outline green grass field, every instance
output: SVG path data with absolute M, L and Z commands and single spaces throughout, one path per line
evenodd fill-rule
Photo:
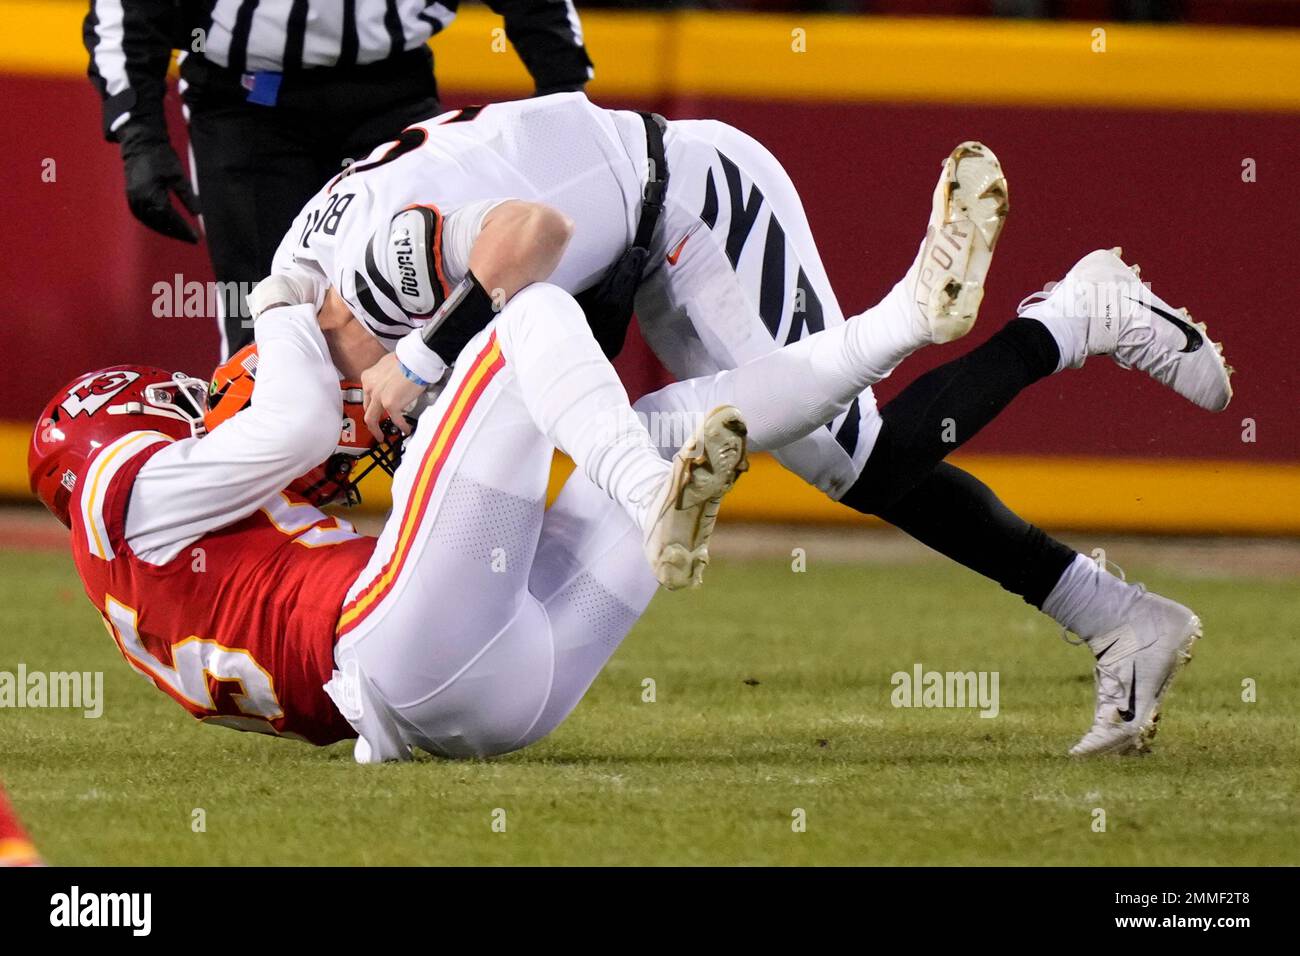
M 1074 763 L 1063 755 L 1092 718 L 1092 678 L 1087 651 L 1063 644 L 1050 621 L 967 572 L 940 562 L 818 564 L 792 574 L 788 560 L 719 560 L 703 591 L 660 596 L 570 720 L 540 746 L 492 761 L 357 767 L 349 743 L 326 749 L 200 725 L 125 666 L 82 594 L 66 557 L 52 553 L 0 551 L 0 589 L 7 618 L 0 641 L 0 670 L 104 670 L 106 704 L 101 719 L 58 710 L 0 710 L 0 773 L 41 850 L 53 864 L 1147 864 L 1294 864 L 1300 861 L 1300 608 L 1296 577 L 1263 573 L 1184 577 L 1131 567 L 1128 575 L 1196 607 L 1206 623 L 1205 638 L 1170 698 L 1153 755 Z M 920 662 L 926 669 L 1000 672 L 1000 715 L 982 720 L 974 710 L 894 709 L 889 675 Z M 1242 679 L 1257 681 L 1257 702 L 1242 702 Z M 655 680 L 656 702 L 642 702 L 645 678 Z M 1093 832 L 1095 808 L 1106 811 L 1106 832 Z M 206 814 L 206 832 L 192 832 L 194 809 Z M 794 832 L 795 808 L 805 811 L 806 831 Z M 497 809 L 505 810 L 505 833 L 492 829 Z

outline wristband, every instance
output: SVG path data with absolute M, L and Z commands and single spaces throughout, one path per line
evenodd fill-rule
M 427 348 L 421 339 L 419 329 L 414 329 L 399 340 L 394 351 L 405 375 L 413 381 L 418 379 L 426 383 L 437 383 L 445 376 L 448 366 L 438 355 Z
M 407 367 L 399 358 L 398 361 L 398 367 L 406 379 L 423 388 L 428 388 L 433 384 L 420 377 Z

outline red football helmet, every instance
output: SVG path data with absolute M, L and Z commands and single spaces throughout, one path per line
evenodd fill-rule
M 156 430 L 177 439 L 201 436 L 205 430 L 203 419 L 206 409 L 206 383 L 180 372 L 171 373 L 149 366 L 120 365 L 82 375 L 55 394 L 38 419 L 29 449 L 28 466 L 30 488 L 56 517 L 70 527 L 69 501 L 87 459 L 99 448 L 134 430 Z
M 340 382 L 342 392 L 343 416 L 337 450 L 324 462 L 290 484 L 289 489 L 319 507 L 338 502 L 354 505 L 361 501 L 358 483 L 377 466 L 391 477 L 401 460 L 403 434 L 387 416 L 380 422 L 385 439 L 382 443 L 375 440 L 364 421 L 363 391 L 360 384 L 345 380 Z M 253 397 L 258 357 L 256 345 L 250 344 L 237 352 L 216 369 L 209 389 L 205 425 L 211 431 L 249 405 Z

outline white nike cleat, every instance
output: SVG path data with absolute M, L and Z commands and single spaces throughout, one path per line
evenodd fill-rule
M 944 162 L 934 195 L 927 235 L 905 281 L 919 314 L 923 341 L 935 343 L 950 342 L 968 333 L 976 320 L 994 250 L 1009 210 L 1007 184 L 998 159 L 990 149 L 979 142 L 970 141 L 960 144 Z
M 1123 368 L 1138 368 L 1200 407 L 1212 411 L 1221 411 L 1231 400 L 1230 367 L 1225 364 L 1221 344 L 1211 341 L 1204 323 L 1193 322 L 1186 309 L 1176 309 L 1152 293 L 1149 286 L 1140 280 L 1138 267 L 1125 264 L 1118 249 L 1094 251 L 1081 259 L 1062 280 L 1026 298 L 1017 310 L 1020 316 L 1038 319 L 1048 326 L 1061 346 L 1063 367 L 1081 367 L 1088 355 L 1108 354 Z
M 644 550 L 658 581 L 669 590 L 700 586 L 703 572 L 709 560 L 708 546 L 722 498 L 733 486 L 739 475 L 748 469 L 747 448 L 747 426 L 735 406 L 723 405 L 711 412 L 673 458 L 672 469 L 656 503 L 650 509 Z
M 1162 700 L 1180 669 L 1191 657 L 1193 644 L 1202 634 L 1201 620 L 1188 608 L 1155 594 L 1143 593 L 1133 606 L 1123 626 L 1087 641 L 1096 656 L 1097 705 L 1092 729 L 1069 750 L 1071 757 L 1105 754 L 1133 754 L 1145 752 L 1156 733 Z

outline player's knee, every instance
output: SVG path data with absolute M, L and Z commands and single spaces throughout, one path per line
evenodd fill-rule
M 534 282 L 521 289 L 510 301 L 503 313 L 529 314 L 544 313 L 562 315 L 568 315 L 576 312 L 581 315 L 581 308 L 572 295 L 559 286 L 548 282 Z
M 541 335 L 552 341 L 559 332 L 578 331 L 587 327 L 585 315 L 573 296 L 558 286 L 544 282 L 535 282 L 521 289 L 504 308 L 498 320 L 498 332 L 508 349 L 510 342 L 521 343 L 530 335 Z

